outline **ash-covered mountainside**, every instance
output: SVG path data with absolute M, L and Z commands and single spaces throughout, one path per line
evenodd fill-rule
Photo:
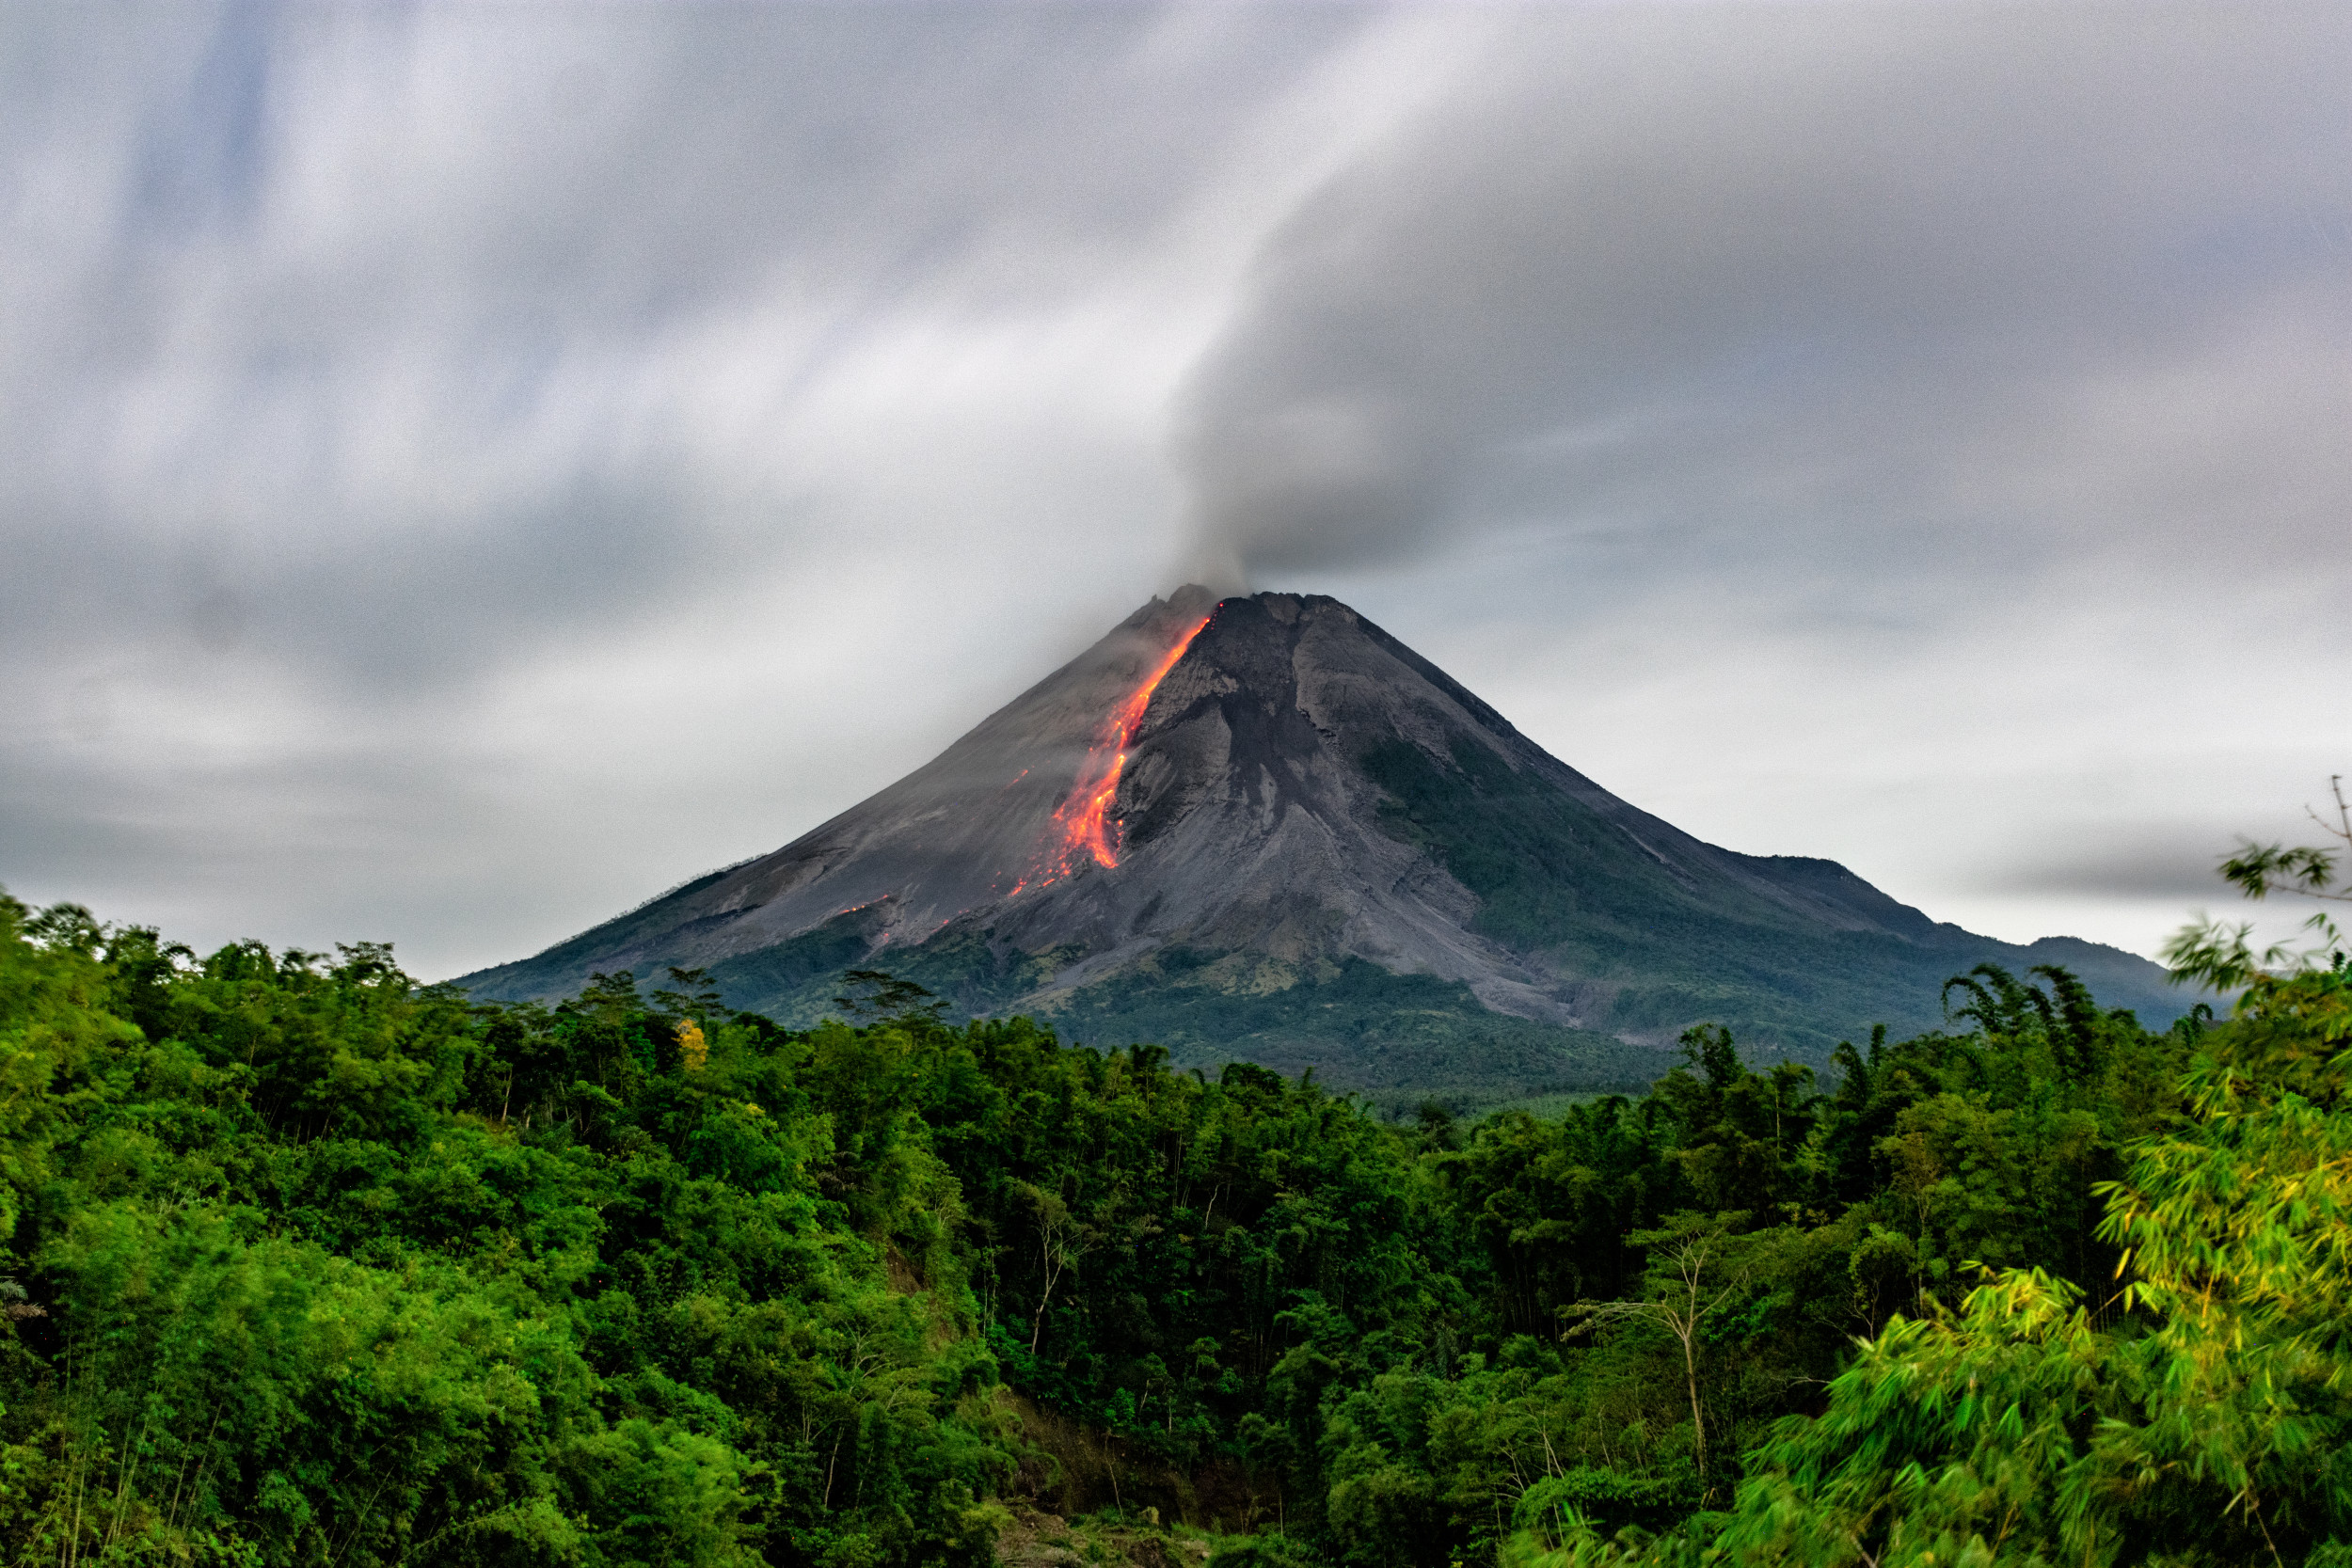
M 1658 1049 L 1696 1021 L 1728 1022 L 1746 1045 L 1813 1060 L 1880 1022 L 1904 1031 L 1934 1022 L 1942 981 L 1978 962 L 2072 967 L 2108 1005 L 2134 1006 L 2152 1022 L 2180 1011 L 2160 970 L 2133 955 L 2063 938 L 2015 948 L 1934 922 L 1826 860 L 1747 856 L 1702 843 L 1618 799 L 1546 752 L 1443 673 L 1335 599 L 1271 594 L 1225 600 L 1193 587 L 1141 608 L 1096 645 L 991 717 L 928 766 L 773 854 L 707 876 L 530 959 L 463 978 L 476 994 L 515 999 L 569 994 L 596 972 L 705 968 L 731 1002 L 799 1022 L 827 1010 L 845 968 L 887 968 L 975 1010 L 1041 1012 L 1091 1041 L 1160 1040 L 1189 1065 L 1241 1057 L 1375 1091 L 1642 1085 L 1660 1069 Z

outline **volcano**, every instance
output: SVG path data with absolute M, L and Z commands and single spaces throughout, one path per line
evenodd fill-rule
M 1671 1059 L 1661 1052 L 1694 1022 L 1728 1024 L 1748 1053 L 1814 1062 L 1882 1022 L 1899 1033 L 1938 1023 L 1942 981 L 1979 963 L 2068 966 L 2103 999 L 2156 1022 L 2182 1010 L 2156 966 L 2122 951 L 2062 937 L 2017 947 L 1936 922 L 1825 859 L 1750 856 L 1703 843 L 1614 796 L 1543 750 L 1428 661 L 1336 599 L 1277 594 L 1221 599 L 1191 586 L 1148 605 L 914 773 L 775 852 L 702 877 L 531 958 L 461 978 L 474 995 L 518 1000 L 572 994 L 596 972 L 704 969 L 730 1004 L 803 1024 L 829 1010 L 845 969 L 885 969 L 976 1013 L 1029 1012 L 1097 1045 L 1154 1040 L 1184 1066 L 1244 1059 L 1376 1095 L 1645 1087 Z

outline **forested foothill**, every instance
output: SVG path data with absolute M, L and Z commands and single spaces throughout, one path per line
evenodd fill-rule
M 919 987 L 858 973 L 834 1021 L 803 1031 L 722 1007 L 693 972 L 605 975 L 562 1006 L 488 1005 L 406 977 L 379 944 L 319 955 L 241 943 L 203 956 L 68 906 L 0 900 L 0 1553 L 38 1563 L 976 1564 L 1007 1560 L 1314 1564 L 2352 1564 L 2352 972 L 2331 927 L 2310 954 L 2254 956 L 2234 927 L 2185 933 L 2175 965 L 2230 1001 L 2153 1032 L 2058 971 L 1958 976 L 1940 1031 L 1841 1047 L 1833 1072 L 1747 1063 L 1724 1030 L 1695 1028 L 1650 1093 L 1461 1123 L 1434 1104 L 1404 1121 L 1255 1066 L 1180 1073 L 1155 1047 L 1084 1048 L 1022 1018 L 953 1023 Z M 2337 891 L 2324 852 L 2263 848 L 2230 863 L 2247 891 Z

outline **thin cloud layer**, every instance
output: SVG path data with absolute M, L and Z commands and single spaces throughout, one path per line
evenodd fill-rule
M 1836 854 L 1934 911 L 2022 936 L 2037 921 L 2146 943 L 2161 890 L 2122 864 L 2153 842 L 2184 865 L 2341 763 L 2345 721 L 2302 714 L 2301 686 L 2340 680 L 2352 329 L 2352 29 L 2338 8 L 1600 7 L 343 8 L 248 6 L 0 11 L 0 883 L 212 940 L 392 937 L 429 974 L 515 957 L 699 869 L 774 847 L 906 770 L 1147 596 L 1190 576 L 1343 593 L 1608 784 L 1736 847 Z M 2220 743 L 2251 759 L 2226 776 L 2151 761 Z M 2044 855 L 2052 820 L 2113 846 Z
M 256 647 L 360 687 L 469 675 L 506 646 L 561 628 L 658 614 L 841 526 L 818 505 L 830 418 L 879 380 L 902 404 L 977 370 L 1000 340 L 1088 328 L 1105 276 L 1145 293 L 1150 251 L 1219 146 L 1221 99 L 1277 89 L 1336 28 L 1288 44 L 1277 28 L 1243 55 L 1163 64 L 1150 20 L 1109 10 L 1074 16 L 830 10 L 630 12 L 245 8 L 195 26 L 188 12 L 19 15 L 32 100 L 14 110 L 19 169 L 12 228 L 47 263 L 17 291 L 0 412 L 11 433 L 10 543 L 31 558 L 0 608 L 16 639 L 63 636 L 131 603 L 203 648 Z M 1128 132 L 1115 143 L 1087 132 L 1115 117 Z M 92 103 L 91 75 L 118 78 Z

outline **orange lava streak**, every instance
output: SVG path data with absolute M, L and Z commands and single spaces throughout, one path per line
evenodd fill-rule
M 1209 622 L 1205 616 L 1189 627 L 1133 692 L 1107 717 L 1099 739 L 1091 747 L 1072 793 L 1053 816 L 1063 832 L 1051 880 L 1066 874 L 1074 856 L 1083 849 L 1104 868 L 1118 865 L 1117 850 L 1110 841 L 1109 815 L 1133 739 L 1155 689 Z

